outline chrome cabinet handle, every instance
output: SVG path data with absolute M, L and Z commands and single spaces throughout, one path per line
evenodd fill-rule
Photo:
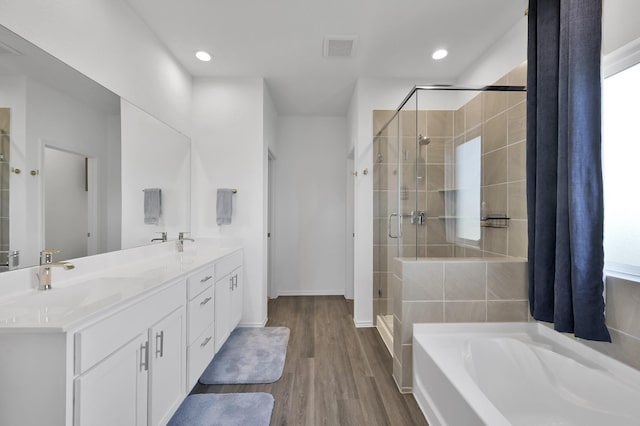
M 208 276 L 207 276 L 199 281 L 202 283 L 204 283 L 209 280 L 213 278 L 214 277 L 210 275 Z
M 139 364 L 140 371 L 143 371 L 148 370 L 148 346 L 149 342 L 147 341 L 143 344 L 141 344 L 140 349 L 140 366 Z
M 233 276 L 230 276 L 229 280 L 230 282 L 230 289 L 233 290 Z
M 156 358 L 160 357 L 161 359 L 163 356 L 164 336 L 164 331 L 160 331 L 159 333 L 156 333 L 156 349 L 155 354 Z M 158 338 L 160 342 L 158 345 Z
M 212 297 L 208 297 L 206 298 L 202 301 L 200 303 L 201 306 L 203 306 L 207 304 L 208 302 L 212 300 Z
M 203 348 L 211 341 L 212 337 L 210 336 L 206 338 L 200 345 L 201 348 Z

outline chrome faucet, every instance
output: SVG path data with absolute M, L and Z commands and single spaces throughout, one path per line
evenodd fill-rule
M 176 247 L 178 252 L 183 252 L 184 250 L 184 241 L 190 241 L 194 242 L 195 240 L 191 238 L 184 237 L 184 234 L 188 234 L 190 232 L 179 232 L 178 236 L 178 240 L 176 242 Z
M 52 277 L 51 268 L 54 267 L 60 267 L 67 271 L 76 268 L 71 262 L 63 261 L 53 262 L 53 254 L 61 252 L 59 250 L 44 250 L 40 252 L 40 263 L 38 275 L 38 290 L 47 290 L 51 289 L 51 275 Z
M 150 241 L 152 242 L 156 241 L 167 242 L 167 232 L 155 232 L 161 234 L 161 237 L 157 238 L 154 238 Z

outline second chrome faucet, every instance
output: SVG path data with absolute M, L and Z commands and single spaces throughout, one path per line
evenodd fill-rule
M 60 267 L 67 271 L 76 268 L 73 264 L 67 261 L 61 261 L 53 262 L 53 254 L 61 252 L 58 250 L 44 250 L 40 252 L 40 263 L 38 273 L 38 290 L 48 290 L 52 288 L 51 285 L 52 273 L 51 269 L 54 267 Z
M 178 239 L 176 242 L 176 248 L 178 252 L 183 252 L 184 250 L 184 241 L 189 241 L 194 242 L 195 240 L 191 238 L 185 237 L 184 234 L 188 234 L 190 232 L 179 232 Z

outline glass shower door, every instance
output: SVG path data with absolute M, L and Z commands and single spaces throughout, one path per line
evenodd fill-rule
M 374 111 L 373 119 L 374 123 L 373 156 L 374 223 L 373 236 L 373 302 L 374 318 L 379 329 L 391 339 L 393 327 L 393 299 L 392 295 L 393 265 L 393 259 L 399 255 L 399 243 L 402 239 L 402 219 L 399 215 L 398 203 L 399 195 L 398 173 L 399 143 L 399 116 L 393 111 Z

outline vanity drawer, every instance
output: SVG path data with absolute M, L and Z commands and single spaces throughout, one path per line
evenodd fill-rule
M 196 339 L 194 343 L 188 346 L 187 355 L 188 359 L 187 380 L 187 393 L 191 390 L 214 356 L 214 337 L 213 339 L 214 329 L 212 324 L 200 335 Z
M 191 300 L 196 296 L 200 294 L 203 290 L 213 285 L 214 279 L 214 272 L 213 265 L 209 265 L 193 273 L 188 276 L 188 280 L 187 291 L 188 299 Z
M 192 343 L 207 327 L 212 325 L 214 320 L 214 287 L 212 286 L 206 290 L 189 302 L 188 315 L 188 342 Z
M 184 281 L 179 281 L 164 290 L 75 333 L 74 339 L 75 353 L 75 373 L 79 374 L 85 371 L 130 341 L 169 313 L 184 305 Z
M 215 277 L 217 281 L 230 273 L 235 269 L 241 266 L 243 261 L 242 256 L 242 251 L 239 250 L 226 256 L 215 264 Z

